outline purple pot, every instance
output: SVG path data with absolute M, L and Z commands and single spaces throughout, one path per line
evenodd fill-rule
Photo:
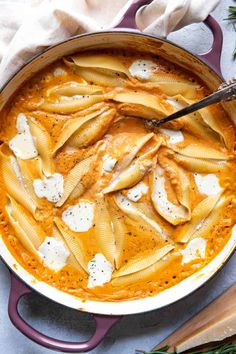
M 162 55 L 171 58 L 168 60 L 182 61 L 182 66 L 192 66 L 197 75 L 202 76 L 207 75 L 212 78 L 212 86 L 216 86 L 218 82 L 222 81 L 221 76 L 220 60 L 221 56 L 223 38 L 221 29 L 218 23 L 210 16 L 203 22 L 211 29 L 213 36 L 213 43 L 211 48 L 207 53 L 195 56 L 183 49 L 166 40 L 156 38 L 152 36 L 143 35 L 137 30 L 135 22 L 135 16 L 136 12 L 141 6 L 151 2 L 150 0 L 134 0 L 120 21 L 116 25 L 114 30 L 77 36 L 51 47 L 28 63 L 5 85 L 2 91 L 3 102 L 1 109 L 18 87 L 33 74 L 54 61 L 64 54 L 68 54 L 76 51 L 75 43 L 81 43 L 81 41 L 88 44 L 82 44 L 83 50 L 94 48 L 89 39 L 95 37 L 99 39 L 96 47 L 112 47 L 120 34 L 121 38 L 118 46 L 127 46 L 127 48 L 136 49 L 138 44 L 138 49 L 152 53 L 157 49 L 154 49 L 154 44 L 162 49 Z M 120 319 L 122 314 L 144 312 L 167 305 L 176 301 L 194 291 L 213 275 L 208 275 L 206 280 L 178 297 L 173 297 L 168 301 L 158 304 L 153 300 L 153 305 L 149 305 L 135 311 L 130 304 L 130 313 L 127 304 L 125 310 L 120 310 L 121 306 L 116 310 L 109 312 L 109 310 L 94 310 L 89 307 L 81 310 L 101 313 L 93 315 L 96 322 L 96 330 L 92 338 L 87 341 L 78 343 L 67 342 L 52 338 L 45 335 L 36 330 L 23 320 L 17 309 L 19 300 L 25 295 L 31 292 L 33 288 L 43 294 L 56 301 L 51 294 L 46 294 L 35 287 L 18 272 L 10 260 L 10 255 L 6 256 L 1 252 L 4 262 L 8 265 L 11 270 L 11 287 L 8 310 L 10 319 L 16 328 L 31 340 L 47 348 L 59 351 L 71 353 L 77 353 L 90 351 L 99 344 L 113 325 Z M 225 261 L 233 253 L 231 248 L 225 257 Z M 176 58 L 171 54 L 176 48 Z M 165 48 L 171 47 L 171 51 L 166 50 Z M 99 302 L 98 307 L 104 307 Z M 117 303 L 113 306 L 118 308 Z

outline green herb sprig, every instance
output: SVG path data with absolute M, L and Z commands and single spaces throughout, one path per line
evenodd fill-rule
M 211 347 L 206 348 L 202 350 L 187 352 L 190 354 L 236 354 L 236 344 L 230 343 L 226 343 L 228 344 L 222 344 Z M 167 354 L 165 353 L 172 354 L 176 354 L 176 352 L 168 352 L 169 347 L 167 346 L 164 347 L 150 352 L 146 352 L 141 350 L 136 350 L 136 354 Z
M 229 6 L 228 9 L 229 14 L 227 18 L 224 19 L 226 20 L 236 20 L 236 6 Z
M 223 19 L 226 20 L 231 21 L 233 22 L 233 26 L 236 31 L 236 6 L 229 6 L 228 9 L 229 14 L 227 18 Z M 233 52 L 233 59 L 235 60 L 236 58 L 236 46 Z

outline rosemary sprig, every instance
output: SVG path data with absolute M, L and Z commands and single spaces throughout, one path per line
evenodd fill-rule
M 223 20 L 233 21 L 233 26 L 236 31 L 236 6 L 229 6 L 228 9 L 229 14 L 227 18 L 226 18 Z M 236 57 L 236 45 L 235 48 L 232 55 L 233 55 L 233 58 L 235 61 Z
M 236 354 L 236 344 L 230 343 L 226 343 L 228 344 L 221 344 L 211 347 L 206 348 L 201 350 L 188 352 L 190 354 Z M 136 350 L 136 354 L 167 354 L 165 353 L 172 354 L 176 354 L 176 352 L 168 352 L 169 347 L 167 346 L 164 347 L 150 352 L 146 352 L 141 350 Z
M 223 19 L 226 20 L 236 20 L 236 6 L 229 6 L 228 9 L 229 14 L 227 18 Z
M 154 350 L 156 351 L 147 352 L 140 350 L 136 350 L 136 353 L 134 354 L 163 354 L 167 353 L 171 354 L 175 354 L 174 352 L 170 353 L 172 352 L 168 352 L 169 346 L 166 346 L 159 349 Z

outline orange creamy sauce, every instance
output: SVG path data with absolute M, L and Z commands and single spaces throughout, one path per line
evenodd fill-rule
M 54 272 L 40 263 L 22 246 L 9 222 L 5 209 L 7 198 L 4 183 L 1 177 L 0 202 L 0 230 L 5 242 L 18 262 L 37 278 L 61 290 L 85 299 L 117 301 L 136 299 L 153 295 L 180 282 L 206 265 L 220 252 L 230 237 L 232 227 L 235 223 L 235 206 L 233 198 L 225 207 L 216 224 L 208 234 L 203 237 L 207 239 L 206 257 L 181 265 L 182 257 L 179 253 L 168 261 L 159 270 L 148 277 L 135 282 L 125 282 L 121 284 L 112 281 L 100 287 L 87 288 L 88 277 L 86 273 L 71 266 L 67 265 L 58 272 Z M 16 134 L 16 118 L 19 113 L 32 116 L 43 125 L 51 137 L 52 144 L 56 144 L 59 134 L 68 120 L 73 118 L 76 114 L 69 114 L 49 113 L 39 109 L 38 105 L 46 96 L 46 90 L 66 82 L 82 82 L 81 77 L 71 68 L 65 65 L 62 61 L 58 61 L 34 77 L 19 90 L 1 117 L 0 124 L 0 137 L 1 143 L 8 143 Z M 96 141 L 86 147 L 76 150 L 68 150 L 63 146 L 54 157 L 55 170 L 65 177 L 73 166 L 84 158 L 97 153 L 97 157 L 92 169 L 93 173 L 85 177 L 84 184 L 88 182 L 89 187 L 80 198 L 94 201 L 96 194 L 109 184 L 113 174 L 108 173 L 101 176 L 101 169 L 102 159 L 105 154 L 110 154 L 118 160 L 127 154 L 138 139 L 149 132 L 144 123 L 146 119 L 135 117 L 123 116 L 118 112 L 116 118 L 99 140 L 106 141 L 106 149 L 102 151 Z M 152 228 L 135 222 L 128 216 L 121 212 L 123 221 L 126 227 L 126 233 L 121 266 L 127 263 L 132 257 L 163 246 L 166 242 L 159 238 Z M 231 159 L 227 164 L 226 168 L 215 173 L 226 196 L 235 196 L 236 180 L 236 170 L 233 152 L 234 142 L 234 129 L 233 125 L 220 105 L 215 105 L 213 109 L 214 115 L 224 131 L 228 131 Z M 62 212 L 70 206 L 76 204 L 76 199 L 67 200 L 61 208 L 41 198 L 37 221 L 47 235 L 52 235 L 53 217 L 61 217 Z M 222 151 L 227 151 L 218 137 L 209 141 L 201 137 L 195 132 L 188 128 L 188 122 L 179 121 L 168 125 L 168 129 L 179 125 L 184 136 L 184 141 L 176 145 L 183 148 L 194 142 L 201 142 Z M 149 188 L 148 192 L 136 203 L 144 205 L 148 214 L 169 232 L 171 238 L 174 242 L 182 225 L 174 226 L 169 223 L 157 213 L 152 205 Z M 174 73 L 192 82 L 199 83 L 197 98 L 203 97 L 208 91 L 196 77 L 175 67 L 171 64 L 160 59 L 144 57 L 157 63 L 159 72 Z M 85 259 L 89 261 L 97 253 L 101 252 L 96 239 L 96 224 L 89 231 L 82 233 L 77 233 L 77 237 L 82 241 Z M 194 181 L 193 172 L 187 171 L 191 184 L 191 210 L 205 197 L 199 191 Z M 132 86 L 141 92 L 146 92 L 166 97 L 157 87 L 142 87 L 141 82 L 133 79 Z M 173 203 L 178 204 L 175 191 L 167 174 L 166 188 L 169 200 Z M 119 58 L 128 68 L 135 59 L 141 59 L 140 55 L 129 54 L 125 56 L 120 53 Z M 164 147 L 157 152 L 157 158 L 160 165 L 164 164 L 166 156 Z M 140 156 L 155 145 L 152 139 L 139 152 Z M 81 117 L 87 112 L 92 112 L 95 107 L 102 107 L 104 103 L 97 103 L 94 107 L 90 107 L 81 113 Z M 53 75 L 54 69 L 60 67 L 66 72 L 58 76 Z M 149 177 L 148 172 L 142 180 L 148 185 Z M 105 87 L 103 91 L 110 92 L 115 88 Z M 117 108 L 118 102 L 110 102 L 111 106 Z M 160 131 L 155 135 L 166 137 Z M 181 250 L 181 245 L 177 243 L 176 248 Z M 153 166 L 157 162 L 154 158 Z

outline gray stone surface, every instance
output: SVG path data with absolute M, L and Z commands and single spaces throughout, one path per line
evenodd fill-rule
M 236 256 L 233 256 L 216 277 L 194 294 L 175 304 L 164 309 L 139 315 L 126 316 L 115 326 L 100 346 L 91 353 L 95 354 L 123 354 L 134 353 L 135 348 L 149 349 L 211 301 L 218 295 L 236 281 Z M 93 323 L 89 315 L 64 308 L 38 295 L 34 294 L 26 297 L 21 301 L 20 311 L 28 321 L 43 332 L 61 339 L 75 341 L 87 339 L 93 330 Z M 7 306 L 9 291 L 9 273 L 6 267 L 0 262 L 0 354 L 45 354 L 50 352 L 27 339 L 13 327 L 9 320 L 7 312 Z M 235 2 L 222 0 L 219 6 L 214 13 L 215 17 L 220 21 L 224 32 L 224 46 L 222 58 L 222 67 L 225 78 L 233 77 L 236 73 L 236 62 L 232 61 L 231 53 L 236 43 L 236 34 L 231 25 L 222 20 L 227 14 L 227 6 Z M 171 35 L 170 39 L 196 53 L 204 52 L 209 47 L 211 40 L 211 35 L 204 25 L 193 25 Z

